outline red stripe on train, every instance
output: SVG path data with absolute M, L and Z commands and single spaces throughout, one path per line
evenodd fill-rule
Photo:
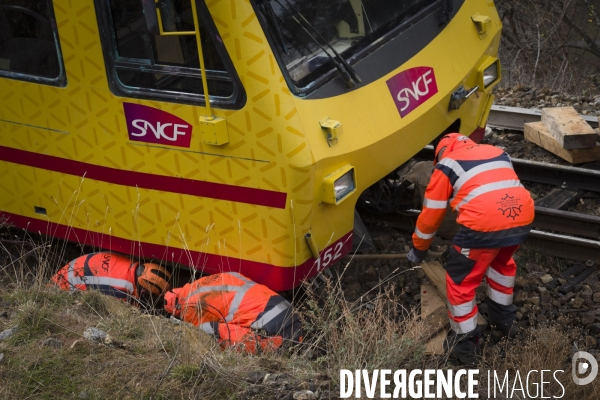
M 322 250 L 319 260 L 312 258 L 295 267 L 281 267 L 265 263 L 258 262 L 165 246 L 144 242 L 134 241 L 99 233 L 5 212 L 0 212 L 0 217 L 7 218 L 8 223 L 32 232 L 44 233 L 50 236 L 114 251 L 141 257 L 148 259 L 153 258 L 190 266 L 208 274 L 226 271 L 238 272 L 258 283 L 263 284 L 276 291 L 283 291 L 291 289 L 299 285 L 302 280 L 316 275 L 324 268 L 332 265 L 351 251 L 352 243 L 352 231 Z M 56 266 L 57 269 L 63 266 Z
M 61 173 L 77 176 L 109 183 L 127 186 L 210 198 L 284 209 L 286 205 L 287 193 L 196 180 L 123 170 L 86 163 L 7 147 L 0 146 L 0 160 Z

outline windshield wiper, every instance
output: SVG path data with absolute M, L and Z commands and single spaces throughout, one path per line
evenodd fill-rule
M 308 27 L 310 27 L 312 31 L 316 33 L 316 34 L 332 51 L 348 73 L 350 74 L 353 80 L 360 83 L 361 79 L 353 68 L 349 64 L 330 44 L 318 31 L 317 29 L 313 27 L 310 23 L 288 0 L 284 0 L 289 7 L 297 14 L 301 17 Z M 279 0 L 275 0 L 279 5 L 283 7 L 279 2 Z
M 274 0 L 281 8 L 284 11 L 299 25 L 319 48 L 329 59 L 334 65 L 340 74 L 347 88 L 353 88 L 361 81 L 357 74 L 337 52 L 301 14 L 288 3 L 293 10 L 305 21 L 307 26 L 320 37 L 333 52 L 335 56 L 334 58 L 323 46 L 315 36 L 309 32 L 302 22 L 297 19 L 295 15 L 278 0 Z M 280 29 L 274 14 L 269 15 L 269 8 L 272 11 L 270 0 L 264 0 L 264 3 L 270 3 L 264 7 L 263 14 L 268 17 L 271 23 L 279 36 L 282 45 L 287 55 L 287 50 L 283 43 L 283 37 Z

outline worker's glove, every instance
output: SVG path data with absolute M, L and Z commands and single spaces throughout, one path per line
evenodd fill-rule
M 427 253 L 429 251 L 427 250 L 420 250 L 413 247 L 412 247 L 407 255 L 407 259 L 411 262 L 415 264 L 419 264 L 423 259 Z

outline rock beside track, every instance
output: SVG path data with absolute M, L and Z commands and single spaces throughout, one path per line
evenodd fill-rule
M 585 115 L 600 116 L 600 96 L 591 96 L 575 95 L 563 93 L 546 88 L 538 89 L 520 85 L 513 88 L 498 88 L 493 90 L 496 96 L 495 100 L 495 104 L 515 107 L 529 108 L 560 107 L 572 106 L 581 114 Z

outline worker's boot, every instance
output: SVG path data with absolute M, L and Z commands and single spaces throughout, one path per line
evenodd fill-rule
M 519 334 L 520 330 L 519 326 L 516 323 L 516 314 L 517 308 L 513 304 L 509 305 L 502 305 L 497 303 L 489 298 L 487 298 L 486 301 L 489 317 L 490 325 L 494 326 L 501 331 L 503 335 L 511 338 L 515 337 Z
M 450 330 L 444 342 L 444 350 L 449 353 L 450 358 L 457 360 L 464 365 L 471 368 L 476 368 L 478 365 L 480 360 L 481 346 L 481 340 L 479 332 L 470 332 L 466 334 L 456 334 L 454 331 Z

